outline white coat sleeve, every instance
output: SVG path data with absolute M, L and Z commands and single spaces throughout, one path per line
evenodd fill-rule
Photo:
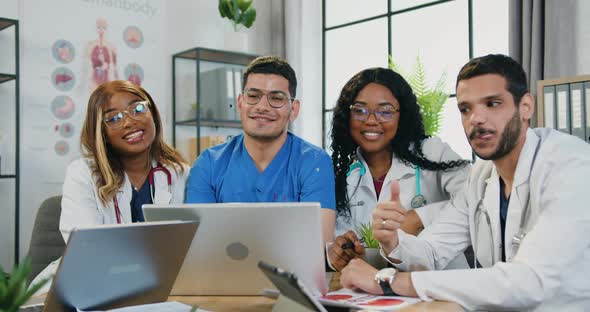
M 77 227 L 102 224 L 102 217 L 98 209 L 103 209 L 101 204 L 99 208 L 99 199 L 95 195 L 95 190 L 96 186 L 92 178 L 92 174 L 90 169 L 84 160 L 80 159 L 73 162 L 67 169 L 63 187 L 62 207 L 60 221 L 60 230 L 66 244 L 72 230 Z
M 442 208 L 447 204 L 448 200 L 463 189 L 464 184 L 467 179 L 471 165 L 467 165 L 449 170 L 439 170 L 436 175 L 437 178 L 436 185 L 430 185 L 426 187 L 436 189 L 443 193 L 447 200 L 432 203 L 416 209 L 416 212 L 425 227 L 430 226 L 439 215 Z M 438 162 L 445 162 L 455 160 L 461 160 L 461 157 L 451 149 L 449 145 L 443 142 L 438 138 L 431 138 L 424 142 L 423 152 L 428 159 Z
M 461 191 L 457 196 L 447 203 L 443 208 L 437 221 L 428 227 L 417 238 L 398 229 L 399 240 L 399 244 L 388 256 L 391 258 L 402 260 L 402 264 L 396 264 L 397 267 L 405 271 L 424 270 L 441 270 L 445 268 L 451 260 L 464 251 L 471 243 L 469 228 L 468 209 L 464 191 Z
M 587 184 L 583 182 L 590 174 L 590 149 L 585 148 L 575 151 L 560 151 L 556 148 L 550 153 L 550 160 L 539 166 L 543 167 L 531 176 L 531 181 L 540 181 L 532 187 L 531 202 L 540 213 L 535 223 L 529 230 L 512 262 L 508 263 L 500 262 L 490 268 L 473 270 L 461 270 L 442 272 L 412 272 L 412 280 L 419 297 L 425 300 L 437 299 L 454 301 L 470 310 L 524 310 L 533 308 L 542 302 L 552 299 L 561 292 L 576 293 L 577 289 L 560 289 L 570 281 L 566 278 L 584 278 L 585 256 L 590 245 L 590 210 L 584 202 L 588 192 Z M 572 270 L 582 270 L 579 274 L 572 276 Z M 427 241 L 432 241 L 435 237 L 430 237 Z M 483 291 L 473 291 L 479 289 Z

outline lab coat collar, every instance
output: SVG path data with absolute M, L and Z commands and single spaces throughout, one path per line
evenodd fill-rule
M 168 177 L 166 173 L 161 171 L 155 171 L 154 174 L 154 195 L 153 193 L 154 198 L 152 200 L 154 204 L 170 204 L 172 197 L 172 186 L 168 184 Z M 171 175 L 172 183 L 174 179 L 173 173 L 174 175 L 174 169 L 162 165 L 165 169 L 169 171 Z M 153 162 L 152 169 L 158 166 L 157 162 Z
M 514 255 L 512 243 L 512 237 L 518 233 L 525 206 L 530 204 L 530 186 L 529 179 L 534 161 L 536 149 L 541 140 L 532 129 L 528 129 L 525 143 L 521 152 L 516 169 L 513 188 L 509 205 L 508 212 L 505 236 L 505 244 L 506 260 L 510 262 Z
M 116 193 L 119 208 L 121 215 L 121 223 L 132 223 L 131 210 L 130 204 L 132 197 L 132 185 L 127 174 L 125 172 L 124 177 L 124 182 L 122 186 L 119 190 L 117 194 Z M 113 214 L 116 216 L 114 201 L 112 203 Z
M 410 176 L 414 176 L 415 172 L 415 168 L 404 163 L 392 153 L 392 163 L 391 168 L 386 177 L 385 181 L 399 180 L 406 177 Z
M 490 176 L 486 181 L 487 186 L 485 191 L 482 209 L 485 209 L 489 215 L 491 223 L 491 227 L 493 238 L 493 248 L 494 252 L 493 257 L 493 264 L 500 260 L 501 256 L 498 244 L 501 239 L 499 216 L 500 199 L 499 198 L 500 191 L 499 178 L 496 168 L 493 169 Z M 485 247 L 477 247 L 480 248 L 492 248 L 487 246 Z M 482 221 L 482 226 L 486 226 Z
M 540 140 L 536 133 L 532 129 L 528 128 L 526 136 L 525 143 L 521 151 L 515 171 L 513 186 L 519 186 L 528 182 L 534 160 L 536 150 Z
M 414 168 L 407 165 L 402 162 L 392 153 L 392 164 L 386 175 L 379 198 L 380 199 L 384 196 L 384 198 L 389 196 L 389 191 L 383 191 L 389 188 L 392 181 L 414 176 L 415 172 Z M 371 192 L 376 199 L 376 194 L 373 185 L 373 178 L 371 174 L 367 163 L 361 153 L 360 147 L 357 147 L 356 156 L 359 162 L 363 165 L 367 172 L 361 177 L 359 188 L 367 188 L 366 191 Z M 347 184 L 350 185 L 356 186 L 359 181 L 360 169 L 354 169 L 347 178 Z
M 354 186 L 359 185 L 359 188 L 367 188 L 369 192 L 371 192 L 376 198 L 376 194 L 374 189 L 372 186 L 372 176 L 368 166 L 360 151 L 360 147 L 357 147 L 356 154 L 357 159 L 365 169 L 365 174 L 361 177 L 359 182 L 359 176 L 361 173 L 361 169 L 357 168 L 350 172 L 350 174 L 347 178 L 347 184 Z M 352 194 L 347 194 L 350 196 Z
M 415 170 L 413 166 L 409 166 L 404 163 L 392 152 L 392 163 L 390 169 L 387 174 L 384 181 L 385 181 L 384 186 L 388 181 L 397 180 L 407 177 L 409 175 L 411 176 L 415 174 Z M 366 162 L 361 152 L 360 147 L 357 146 L 356 155 L 358 159 L 367 170 L 367 174 L 370 174 L 370 171 Z
M 119 190 L 116 196 L 118 201 L 119 209 L 121 213 L 122 223 L 131 223 L 132 221 L 130 204 L 132 197 L 132 185 L 127 174 L 125 172 L 124 178 L 124 182 L 122 186 Z M 169 204 L 172 199 L 172 195 L 171 191 L 172 187 L 168 185 L 167 175 L 164 172 L 158 171 L 154 173 L 154 186 L 155 192 L 154 197 L 152 200 L 154 204 Z M 172 174 L 172 182 L 174 182 L 174 170 L 167 166 L 163 166 Z M 158 165 L 157 161 L 152 161 L 152 168 L 154 168 Z M 114 201 L 112 205 L 113 212 L 115 215 L 114 205 Z

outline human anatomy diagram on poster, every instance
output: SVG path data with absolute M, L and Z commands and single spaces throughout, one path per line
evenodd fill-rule
M 24 56 L 22 62 L 23 106 L 23 168 L 33 167 L 37 178 L 48 183 L 62 183 L 67 166 L 72 160 L 80 156 L 80 135 L 90 94 L 101 83 L 118 79 L 127 80 L 148 88 L 150 93 L 156 98 L 162 83 L 157 81 L 163 74 L 163 66 L 153 61 L 159 50 L 163 57 L 161 30 L 155 25 L 162 25 L 161 0 L 122 0 L 116 1 L 102 0 L 59 0 L 55 1 L 27 0 L 24 4 L 24 21 L 36 20 L 23 26 Z M 40 162 L 32 155 L 44 157 Z

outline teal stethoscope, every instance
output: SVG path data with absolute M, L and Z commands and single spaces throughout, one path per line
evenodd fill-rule
M 420 173 L 420 169 L 417 165 L 415 168 L 416 194 L 412 199 L 410 204 L 413 209 L 421 207 L 426 205 L 426 201 L 425 197 L 424 197 L 421 192 Z M 350 166 L 346 174 L 347 178 L 356 168 L 360 169 L 359 177 L 357 183 L 353 192 L 349 197 L 350 198 L 354 197 L 360 185 L 361 179 L 366 173 L 366 168 L 361 162 L 357 160 Z M 358 205 L 362 205 L 365 203 L 361 201 L 356 204 Z

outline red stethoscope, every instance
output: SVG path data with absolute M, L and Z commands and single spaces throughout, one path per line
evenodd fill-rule
M 172 181 L 172 176 L 169 170 L 158 163 L 157 166 L 152 168 L 148 174 L 148 180 L 150 188 L 150 193 L 153 204 L 154 202 L 154 176 L 156 172 L 162 172 L 166 175 L 167 179 L 168 189 L 170 195 L 172 191 L 171 187 Z M 119 208 L 117 197 L 115 195 L 114 200 L 114 205 L 116 217 L 117 224 L 121 224 L 121 212 Z

